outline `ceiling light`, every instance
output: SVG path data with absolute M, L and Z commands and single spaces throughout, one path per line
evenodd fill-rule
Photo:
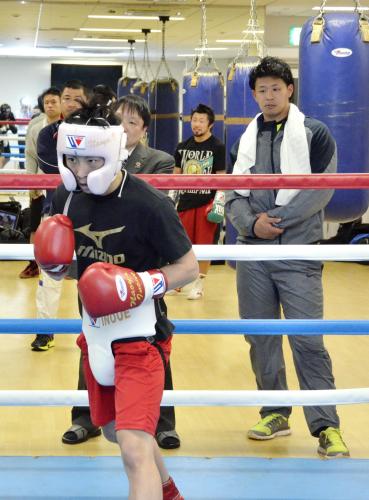
M 110 28 L 81 28 L 78 30 L 82 31 L 95 32 L 113 32 L 132 33 L 142 33 L 142 29 L 136 29 Z M 161 33 L 161 30 L 151 30 L 151 33 Z
M 264 34 L 264 30 L 260 29 L 261 30 L 257 30 L 247 29 L 248 30 L 243 30 L 242 33 L 259 34 Z
M 217 44 L 218 43 L 223 43 L 238 44 L 245 43 L 252 44 L 256 44 L 261 43 L 261 41 L 256 39 L 249 39 L 246 38 L 242 39 L 219 39 L 215 40 Z
M 200 48 L 196 48 L 193 50 L 200 51 L 221 51 L 228 50 L 228 48 L 223 47 L 217 47 L 213 48 L 209 47 L 204 48 L 198 47 Z
M 93 42 L 97 41 L 102 42 L 115 42 L 117 43 L 122 42 L 127 43 L 129 39 L 109 38 L 102 38 L 78 37 L 74 37 L 73 40 L 76 41 Z M 136 44 L 137 43 L 143 43 L 146 41 L 143 39 L 135 39 Z
M 214 41 L 216 41 L 216 43 L 242 43 L 243 40 L 241 39 L 218 39 Z
M 127 20 L 156 20 L 156 21 L 160 20 L 161 16 L 155 15 L 157 16 L 141 15 L 88 15 L 88 18 L 94 19 Z M 169 19 L 171 21 L 184 21 L 185 19 L 184 17 L 174 16 L 170 16 Z
M 324 7 L 323 12 L 326 11 L 332 11 L 351 12 L 357 9 L 353 6 L 345 6 L 341 7 L 337 6 L 338 7 L 330 6 L 328 7 Z M 369 9 L 369 7 L 359 7 L 358 10 L 361 11 L 368 11 Z M 317 6 L 315 6 L 311 9 L 315 11 L 320 11 L 321 9 L 321 7 Z
M 177 54 L 177 57 L 198 57 L 198 54 L 192 53 L 193 54 L 188 53 L 190 54 Z
M 112 47 L 104 46 L 88 46 L 70 45 L 72 46 L 68 46 L 68 48 L 73 49 L 93 50 L 130 50 L 130 47 L 118 46 L 110 46 Z
M 83 51 L 74 51 L 71 49 L 56 49 L 41 47 L 36 48 L 30 47 L 0 47 L 0 56 L 23 57 L 34 57 L 43 58 L 58 57 L 79 58 L 83 59 L 92 58 L 103 58 L 103 59 L 120 57 L 121 52 L 115 52 L 108 55 L 105 53 L 98 53 Z M 128 54 L 124 51 L 124 55 Z

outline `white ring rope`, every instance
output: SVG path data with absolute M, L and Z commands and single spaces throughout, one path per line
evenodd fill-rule
M 268 391 L 234 390 L 182 390 L 164 391 L 162 406 L 231 406 L 235 407 L 252 406 L 319 406 L 369 403 L 369 388 L 353 388 L 355 389 L 325 390 L 296 390 L 282 391 L 278 390 Z M 0 390 L 0 406 L 88 406 L 88 400 L 87 391 L 77 390 Z
M 291 260 L 356 261 L 369 261 L 369 245 L 193 245 L 194 252 L 198 260 L 247 260 L 251 261 L 268 260 Z M 33 244 L 0 244 L 0 260 L 30 260 L 34 259 Z
M 11 135 L 0 135 L 0 141 L 10 141 L 8 140 L 14 141 L 19 139 L 24 141 L 26 136 L 25 135 L 21 136 Z

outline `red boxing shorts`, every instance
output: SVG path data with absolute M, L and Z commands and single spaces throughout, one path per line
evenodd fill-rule
M 104 426 L 115 419 L 115 430 L 140 430 L 155 436 L 160 410 L 160 405 L 164 388 L 164 363 L 158 348 L 146 341 L 139 341 L 120 343 L 116 342 L 112 345 L 115 358 L 115 386 L 103 386 L 97 383 L 90 368 L 88 356 L 87 343 L 82 332 L 77 339 L 77 344 L 82 351 L 84 372 L 87 385 L 92 422 L 97 426 Z M 171 349 L 171 336 L 166 340 L 157 342 L 163 352 L 166 362 L 168 362 Z
M 178 213 L 179 216 L 188 236 L 193 244 L 213 244 L 216 231 L 218 224 L 208 221 L 206 212 L 209 206 L 209 204 L 196 208 L 185 210 Z

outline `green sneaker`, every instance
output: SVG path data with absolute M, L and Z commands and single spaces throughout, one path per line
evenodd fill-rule
M 286 436 L 291 434 L 291 430 L 289 426 L 288 419 L 282 415 L 277 413 L 272 413 L 264 418 L 253 427 L 249 430 L 247 435 L 249 439 L 262 440 L 269 440 L 274 438 L 278 436 Z
M 55 343 L 54 339 L 54 335 L 42 334 L 37 334 L 35 339 L 31 344 L 31 349 L 34 351 L 46 351 L 53 347 L 54 347 Z
M 319 441 L 318 454 L 323 458 L 334 458 L 349 457 L 350 455 L 349 451 L 346 445 L 343 440 L 339 429 L 337 428 L 329 427 L 325 430 L 319 433 Z

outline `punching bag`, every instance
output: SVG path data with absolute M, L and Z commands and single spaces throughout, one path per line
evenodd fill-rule
M 248 60 L 233 62 L 228 66 L 227 72 L 226 95 L 226 118 L 225 122 L 226 136 L 226 147 L 227 169 L 228 174 L 232 171 L 232 166 L 230 158 L 230 152 L 232 147 L 244 132 L 248 125 L 260 110 L 253 96 L 252 91 L 249 86 L 249 77 L 250 71 L 259 63 L 259 58 L 254 57 Z
M 193 71 L 185 73 L 183 79 L 183 117 L 182 140 L 185 140 L 192 135 L 191 124 L 191 111 L 197 107 L 200 103 L 208 106 L 213 109 L 215 116 L 215 122 L 212 131 L 213 135 L 224 143 L 224 82 L 222 74 L 215 68 L 211 66 L 212 60 L 209 58 L 208 62 L 200 66 Z
M 148 102 L 149 98 L 148 99 L 149 91 L 149 83 L 140 79 L 141 80 L 137 80 L 132 86 L 131 89 L 131 93 L 137 95 L 141 96 L 143 98 Z
M 157 78 L 150 83 L 149 88 L 149 106 L 152 117 L 149 132 L 149 145 L 151 147 L 165 151 L 173 156 L 179 141 L 179 87 L 178 82 L 173 78 L 169 77 L 167 78 Z
M 260 110 L 252 95 L 252 91 L 249 86 L 249 75 L 252 68 L 256 66 L 260 60 L 258 57 L 247 57 L 240 61 L 234 61 L 228 66 L 227 73 L 226 96 L 226 118 L 225 122 L 226 134 L 226 159 L 227 163 L 226 168 L 227 173 L 232 173 L 234 164 L 230 154 L 232 147 L 235 154 L 235 144 L 240 138 L 251 121 Z M 226 217 L 225 234 L 225 238 L 226 244 L 235 244 L 237 237 L 237 231 Z M 236 267 L 236 261 L 226 261 L 232 268 Z
M 131 90 L 134 84 L 138 81 L 138 77 L 131 77 L 125 76 L 121 78 L 120 78 L 118 82 L 117 91 L 117 95 L 118 99 L 127 95 L 131 93 Z
M 303 27 L 300 40 L 299 101 L 301 111 L 307 115 L 320 120 L 327 125 L 336 141 L 338 150 L 338 173 L 369 173 L 369 35 L 365 37 L 364 20 L 358 13 L 330 13 L 323 16 L 324 20 L 319 28 L 320 18 L 310 19 Z M 347 222 L 359 218 L 366 212 L 369 202 L 369 195 L 367 190 L 337 190 L 325 211 L 325 216 L 328 221 Z

